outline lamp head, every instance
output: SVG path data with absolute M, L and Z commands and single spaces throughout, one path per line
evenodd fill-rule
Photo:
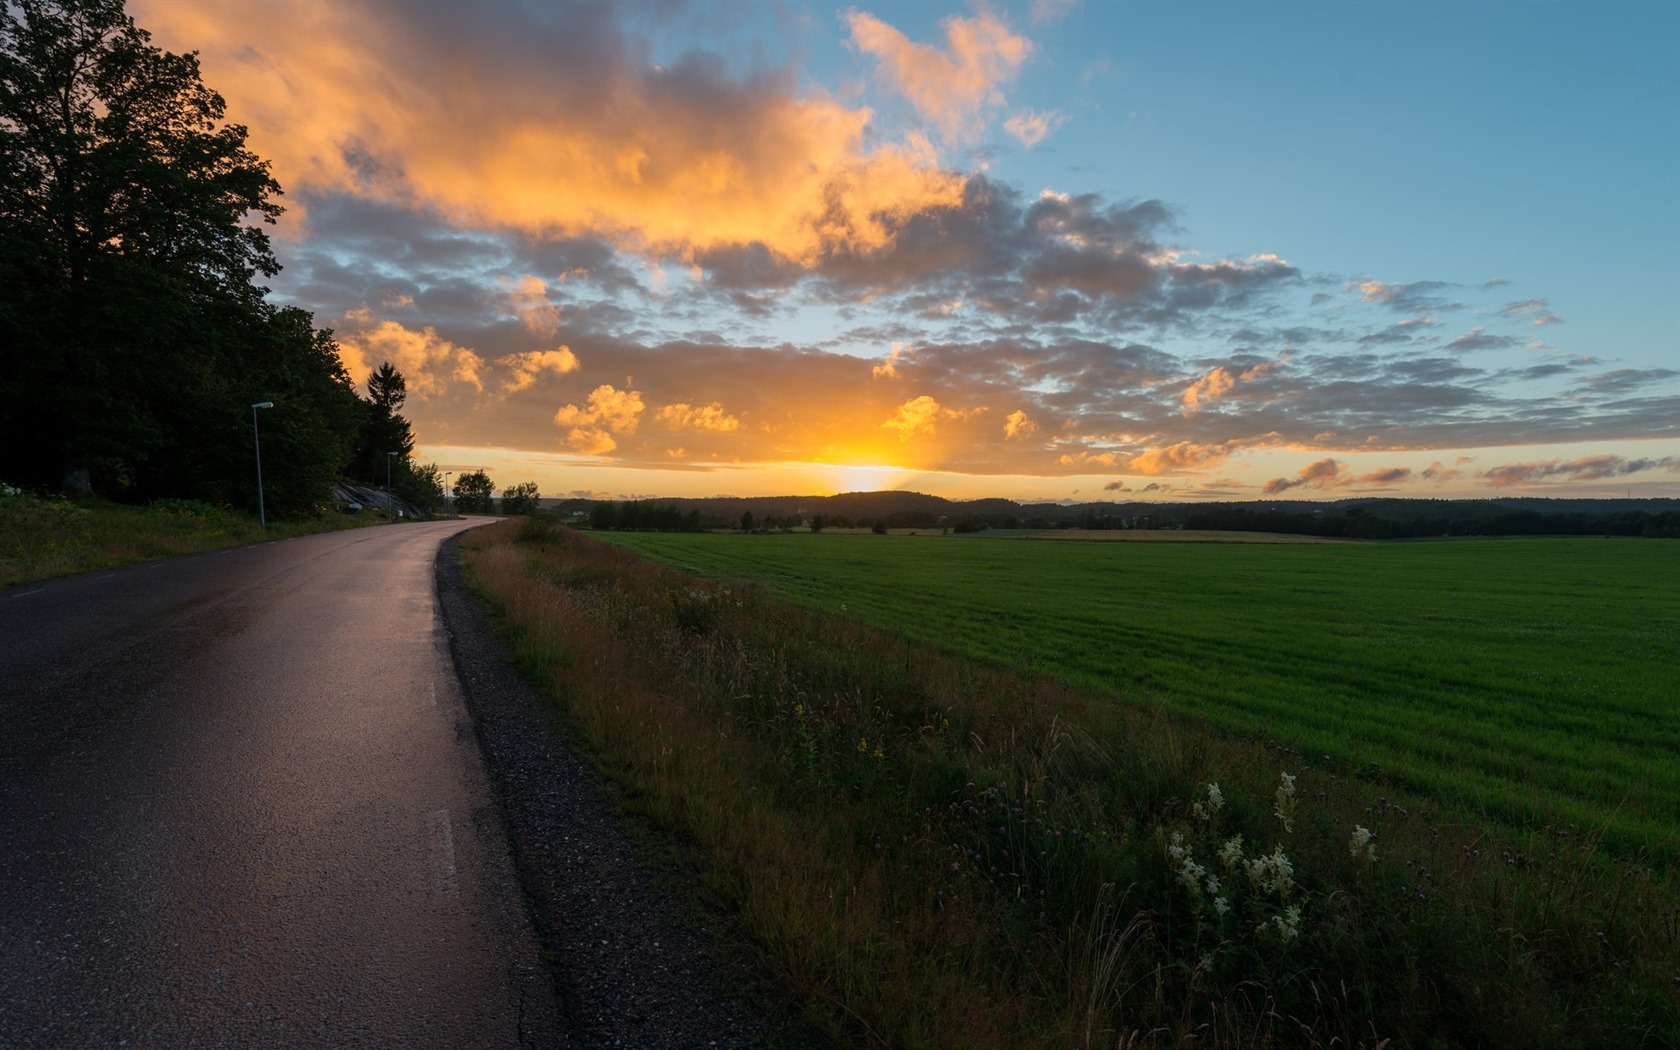
M 254 403 L 251 406 L 252 409 L 266 409 L 274 407 L 274 403 L 271 401 L 264 401 L 260 402 Z

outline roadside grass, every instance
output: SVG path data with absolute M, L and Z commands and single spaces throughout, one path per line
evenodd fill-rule
M 163 500 L 144 507 L 117 504 L 95 499 L 73 500 L 56 496 L 40 497 L 0 485 L 0 588 L 47 578 L 286 537 L 387 523 L 384 517 L 368 509 L 354 515 L 327 514 L 310 521 L 272 522 L 265 531 L 253 517 L 192 500 Z
M 1680 1031 L 1680 888 L 1675 874 L 1604 853 L 1599 826 L 1521 831 L 1438 815 L 1379 784 L 1311 763 L 1280 742 L 1210 732 L 1204 721 L 934 647 L 833 611 L 789 602 L 754 584 L 700 579 L 536 519 L 477 529 L 460 540 L 469 574 L 502 614 L 521 662 L 548 690 L 629 804 L 690 845 L 711 896 L 729 903 L 741 931 L 842 1041 L 899 1047 L 1673 1046 Z
M 833 610 L 971 658 L 1056 678 L 1090 692 L 1188 716 L 1217 730 L 1285 742 L 1316 766 L 1432 798 L 1473 821 L 1512 827 L 1601 827 L 1607 848 L 1624 856 L 1680 863 L 1680 656 L 1680 543 L 1577 538 L 1287 545 L 1038 542 L 1026 540 L 944 542 L 937 538 L 700 535 L 613 532 L 602 538 L 707 577 L 750 579 L 806 607 Z

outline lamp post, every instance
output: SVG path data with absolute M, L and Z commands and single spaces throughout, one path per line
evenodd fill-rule
M 259 520 L 261 528 L 266 529 L 266 516 L 261 468 L 260 437 L 257 419 L 257 409 L 268 409 L 273 407 L 273 401 L 264 401 L 251 404 L 256 467 L 256 474 L 259 499 Z
M 451 471 L 445 471 L 443 476 L 444 478 L 444 491 L 446 507 L 446 517 L 452 520 L 453 516 L 451 500 L 451 491 L 449 485 L 449 478 L 453 472 Z

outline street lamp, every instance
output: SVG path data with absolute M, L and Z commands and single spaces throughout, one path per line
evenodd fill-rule
M 451 491 L 449 485 L 449 478 L 453 472 L 451 471 L 445 471 L 443 476 L 444 478 L 444 491 L 446 507 L 446 517 L 453 521 L 453 515 L 451 501 Z
M 256 465 L 256 473 L 259 498 L 259 519 L 261 527 L 266 529 L 266 517 L 261 470 L 260 441 L 260 435 L 257 420 L 257 409 L 268 409 L 273 407 L 273 401 L 264 401 L 251 404 Z
M 388 512 L 388 516 L 395 517 L 395 505 L 391 485 L 391 467 L 392 459 L 399 453 L 391 451 L 387 453 L 387 484 L 386 488 L 387 496 L 392 500 Z

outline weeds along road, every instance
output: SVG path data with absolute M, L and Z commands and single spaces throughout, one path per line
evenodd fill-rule
M 123 1046 L 319 1046 L 488 1047 L 566 1044 L 553 982 L 532 932 L 438 614 L 433 567 L 440 543 L 472 522 L 427 522 L 305 537 L 0 591 L 0 1045 L 11 1047 Z

